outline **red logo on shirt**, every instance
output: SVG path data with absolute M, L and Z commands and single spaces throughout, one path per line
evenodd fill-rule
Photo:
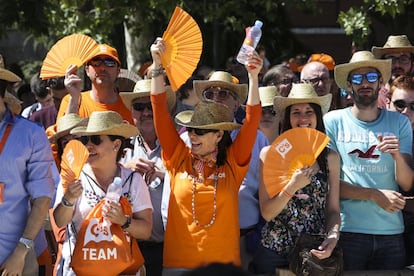
M 366 152 L 361 151 L 360 149 L 356 149 L 348 153 L 349 154 L 357 154 L 358 159 L 359 158 L 368 159 L 377 159 L 381 156 L 377 154 L 373 154 L 374 151 L 376 147 L 376 145 L 372 145 Z

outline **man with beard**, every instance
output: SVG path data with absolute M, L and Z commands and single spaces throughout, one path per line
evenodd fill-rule
M 341 234 L 338 245 L 343 249 L 345 270 L 384 270 L 403 269 L 405 262 L 405 252 L 403 236 L 404 226 L 401 210 L 405 207 L 405 198 L 398 190 L 407 191 L 412 187 L 413 173 L 409 166 L 411 162 L 412 131 L 410 123 L 406 116 L 377 107 L 378 95 L 381 86 L 389 80 L 391 73 L 391 60 L 376 59 L 370 51 L 360 51 L 354 53 L 349 63 L 338 65 L 334 68 L 335 80 L 339 87 L 351 92 L 354 102 L 353 106 L 339 110 L 328 112 L 324 117 L 326 132 L 330 139 L 328 146 L 336 156 L 336 161 L 329 163 L 330 171 L 340 171 Z
M 377 59 L 391 59 L 392 61 L 391 74 L 392 72 L 391 80 L 393 80 L 397 77 L 401 75 L 411 75 L 413 72 L 414 58 L 413 60 L 414 51 L 414 47 L 411 43 L 406 35 L 399 35 L 395 36 L 391 35 L 388 38 L 384 46 L 382 47 L 372 47 L 372 52 Z
M 106 111 L 110 110 L 115 111 L 121 115 L 123 119 L 132 124 L 134 123 L 130 112 L 123 102 L 118 92 L 115 82 L 120 71 L 121 63 L 116 49 L 106 44 L 98 44 L 90 60 L 86 62 L 85 71 L 91 82 L 91 90 L 81 93 L 81 89 L 82 79 L 76 74 L 78 69 L 76 65 L 69 66 L 66 72 L 64 83 L 69 95 L 66 95 L 62 100 L 57 118 L 59 118 L 67 113 L 77 113 L 82 117 L 89 117 L 93 111 Z

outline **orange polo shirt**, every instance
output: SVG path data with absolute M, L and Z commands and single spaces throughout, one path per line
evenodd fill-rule
M 192 189 L 193 185 L 192 178 L 188 176 L 193 174 L 193 159 L 190 150 L 180 138 L 170 117 L 165 102 L 165 93 L 151 97 L 154 113 L 154 121 L 159 141 L 163 149 L 163 158 L 171 179 L 171 193 L 169 203 L 168 218 L 164 241 L 164 267 L 179 268 L 193 268 L 215 262 L 240 264 L 238 202 L 238 190 L 247 171 L 250 160 L 251 152 L 256 136 L 261 114 L 261 105 L 247 106 L 246 110 L 247 114 L 245 122 L 236 139 L 228 150 L 227 162 L 219 168 L 216 198 L 216 218 L 214 223 L 211 227 L 205 228 L 201 225 L 209 224 L 213 214 L 215 167 L 204 166 L 204 183 L 196 183 L 195 204 L 195 211 L 200 227 L 193 222 L 192 203 Z
M 134 123 L 131 112 L 124 104 L 120 96 L 118 94 L 118 98 L 116 102 L 112 104 L 106 104 L 98 103 L 93 100 L 90 95 L 90 91 L 86 91 L 81 93 L 81 102 L 78 113 L 80 117 L 85 118 L 90 116 L 92 112 L 97 111 L 110 111 L 108 110 L 114 111 L 120 114 L 123 119 L 127 121 L 134 126 Z M 57 120 L 66 113 L 67 107 L 71 96 L 68 93 L 62 100 L 57 117 Z

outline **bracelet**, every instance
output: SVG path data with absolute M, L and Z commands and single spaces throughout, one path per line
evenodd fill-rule
M 162 68 L 156 69 L 152 69 L 150 70 L 150 74 L 151 78 L 154 78 L 159 76 L 164 75 L 165 70 L 163 69 L 165 68 L 160 67 Z
M 125 229 L 129 227 L 131 223 L 131 217 L 128 215 L 125 216 L 127 220 L 126 221 L 121 227 L 123 229 Z
M 64 207 L 66 207 L 70 208 L 74 206 L 74 203 L 70 203 L 63 195 L 61 202 Z
M 288 192 L 286 191 L 288 190 L 284 189 L 280 192 L 283 194 L 289 197 L 290 198 L 292 198 L 294 196 Z

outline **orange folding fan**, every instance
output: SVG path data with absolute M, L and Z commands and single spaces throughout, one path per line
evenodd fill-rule
M 271 145 L 264 161 L 263 168 L 263 179 L 268 196 L 272 197 L 279 193 L 288 182 L 295 171 L 304 167 L 313 165 L 319 155 L 323 150 L 329 141 L 329 137 L 321 132 L 311 128 L 293 128 L 281 134 Z
M 79 178 L 81 172 L 84 165 L 88 158 L 89 154 L 87 149 L 80 141 L 76 140 L 72 140 L 67 143 L 64 149 L 62 156 L 60 177 L 61 176 L 63 188 L 66 190 L 68 184 L 74 180 Z
M 163 39 L 165 43 L 165 52 L 161 57 L 161 62 L 165 69 L 173 91 L 177 91 L 180 86 L 185 83 L 187 79 L 191 76 L 198 64 L 201 55 L 203 44 L 201 31 L 195 20 L 186 12 L 180 8 L 176 7 L 170 21 L 168 26 L 163 35 Z
M 95 40 L 90 37 L 86 35 L 80 34 L 71 34 L 73 35 L 66 36 L 55 43 L 49 51 L 46 56 L 41 67 L 40 76 L 43 80 L 51 78 L 64 76 L 67 68 L 70 64 L 75 64 L 79 67 L 83 65 L 89 58 L 98 44 Z

